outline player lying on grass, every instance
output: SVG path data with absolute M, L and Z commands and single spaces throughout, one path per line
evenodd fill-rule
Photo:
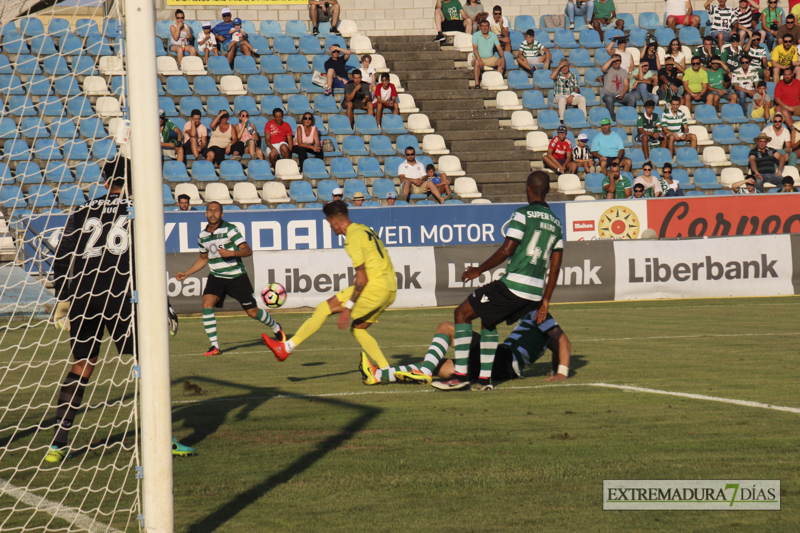
M 368 356 L 383 370 L 388 370 L 389 365 L 376 340 L 366 331 L 395 300 L 397 288 L 395 271 L 385 246 L 372 229 L 364 225 L 352 222 L 349 218 L 347 204 L 339 199 L 324 205 L 323 211 L 330 226 L 336 235 L 346 235 L 344 249 L 352 260 L 355 271 L 355 283 L 319 305 L 311 317 L 300 327 L 295 335 L 287 342 L 274 341 L 266 335 L 262 336 L 266 345 L 271 349 L 279 361 L 284 361 L 293 350 L 317 331 L 331 314 L 340 314 L 338 324 L 340 330 L 348 327 L 363 349 L 362 360 Z
M 511 379 L 524 378 L 524 372 L 550 348 L 552 352 L 552 369 L 545 381 L 566 381 L 569 371 L 571 344 L 563 330 L 549 313 L 541 324 L 536 324 L 535 319 L 536 312 L 533 311 L 521 319 L 515 328 L 497 348 L 491 374 L 492 380 L 503 381 Z M 422 363 L 390 367 L 387 372 L 377 368 L 364 359 L 360 368 L 365 385 L 398 382 L 430 384 L 435 375 L 445 380 L 451 377 L 455 367 L 454 360 L 443 358 L 454 341 L 454 326 L 452 322 L 445 321 L 440 324 Z M 469 377 L 477 380 L 480 367 L 480 335 L 473 332 L 469 355 Z

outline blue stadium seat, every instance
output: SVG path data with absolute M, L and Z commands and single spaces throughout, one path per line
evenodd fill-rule
M 55 96 L 46 96 L 39 99 L 39 113 L 43 116 L 50 116 L 59 117 L 63 116 L 64 110 L 61 99 Z
M 320 94 L 324 93 L 324 89 L 320 86 L 316 85 L 312 82 L 313 78 L 313 74 L 303 74 L 300 78 L 300 92 L 308 94 Z
M 664 163 L 668 162 L 672 163 L 673 161 L 672 156 L 669 150 L 665 148 L 650 148 L 650 159 L 653 164 L 657 167 L 662 167 Z
M 282 94 L 299 94 L 299 90 L 296 85 L 293 76 L 286 74 L 276 74 L 273 79 L 273 88 L 275 92 Z
M 695 119 L 698 123 L 708 125 L 717 124 L 721 124 L 722 120 L 718 118 L 716 109 L 712 106 L 707 104 L 700 104 L 695 107 L 694 111 Z M 739 108 L 739 112 L 741 113 L 741 107 L 737 104 L 733 104 Z
M 688 46 L 698 46 L 702 45 L 702 38 L 698 29 L 690 26 L 683 26 L 679 32 L 679 39 L 682 44 Z
M 515 60 L 511 52 L 505 51 L 504 54 L 505 63 L 505 67 L 506 71 L 510 71 L 519 70 L 519 66 Z
M 308 62 L 308 61 L 304 55 L 292 55 L 287 58 L 286 67 L 287 71 L 294 73 L 307 74 L 312 72 L 312 70 Z M 316 39 L 315 36 L 311 38 Z
M 32 116 L 36 116 L 37 112 L 32 101 L 29 97 L 16 95 L 8 97 L 8 114 L 19 117 Z
M 676 148 L 676 162 L 678 166 L 686 168 L 697 168 L 705 166 L 699 159 L 699 156 L 696 149 L 684 146 Z
M 21 185 L 40 184 L 44 182 L 44 178 L 38 164 L 33 162 L 22 162 L 17 165 L 15 173 L 16 184 Z
M 68 33 L 65 37 L 61 37 L 59 44 L 59 54 L 62 56 L 80 56 L 83 52 L 83 41 L 72 33 Z
M 165 161 L 163 167 L 163 177 L 172 183 L 188 182 L 191 181 L 184 163 L 179 161 Z
M 29 139 L 39 139 L 48 138 L 51 136 L 44 121 L 39 117 L 25 117 L 20 124 L 20 133 L 25 137 Z M 5 120 L 10 120 L 12 127 L 14 122 L 9 119 L 2 119 Z
M 97 71 L 95 67 L 95 63 L 93 59 L 85 56 L 74 58 L 70 70 L 71 73 L 76 76 L 92 76 L 97 75 Z
M 254 205 L 250 205 L 246 208 L 249 210 L 269 210 L 269 206 L 264 204 L 252 204 Z M 318 204 L 320 209 L 322 206 L 322 204 Z M 305 206 L 308 207 L 313 204 L 309 204 Z
M 540 111 L 537 118 L 537 124 L 540 129 L 548 130 L 555 129 L 560 125 L 560 120 L 558 114 L 555 110 L 547 109 Z
M 616 109 L 616 122 L 623 126 L 636 126 L 638 121 L 638 114 L 635 107 L 623 106 Z
M 554 42 L 557 48 L 566 49 L 578 48 L 578 44 L 575 40 L 574 31 L 566 30 L 561 28 L 557 28 L 555 32 L 554 38 Z M 595 31 L 595 37 L 597 34 Z
M 47 34 L 57 38 L 63 37 L 69 33 L 70 27 L 70 23 L 67 19 L 61 18 L 51 18 L 48 24 L 47 30 Z
M 337 188 L 339 188 L 338 182 L 334 180 L 322 180 L 317 185 L 317 195 L 319 199 L 323 201 L 328 202 L 332 201 L 332 191 Z
M 284 210 L 294 209 L 298 209 L 298 206 L 294 204 L 288 203 L 281 203 L 283 204 L 278 204 L 275 208 L 275 209 Z
M 272 51 L 269 45 L 268 39 L 262 36 L 255 34 L 249 34 L 249 38 L 248 42 L 253 48 L 257 54 L 264 56 L 268 55 L 272 55 Z
M 280 57 L 276 56 L 267 56 L 261 58 L 260 68 L 262 73 L 267 74 L 283 74 L 287 71 L 284 67 Z
M 108 134 L 103 124 L 102 120 L 97 117 L 90 117 L 80 120 L 80 136 L 86 139 L 93 139 L 106 137 Z M 65 126 L 70 127 L 67 123 Z
M 27 208 L 27 202 L 24 198 L 23 192 L 18 186 L 7 185 L 0 188 L 0 205 L 9 209 Z
M 168 184 L 162 184 L 162 189 L 163 205 L 175 205 L 176 203 L 175 199 L 173 198 L 171 189 Z
M 19 32 L 26 37 L 32 37 L 43 36 L 45 33 L 44 27 L 41 20 L 36 17 L 22 17 L 19 22 L 20 22 Z
M 74 120 L 66 117 L 55 117 L 49 125 L 52 136 L 56 138 L 74 138 L 76 135 L 76 129 Z M 81 124 L 82 126 L 91 119 L 84 119 Z M 103 131 L 105 131 L 101 122 L 97 119 Z
M 546 109 L 548 106 L 541 91 L 535 90 L 528 90 L 523 93 L 522 102 L 523 107 L 527 109 L 531 109 L 535 110 L 540 109 Z
M 212 117 L 216 117 L 220 111 L 225 111 L 229 113 L 229 116 L 232 113 L 227 97 L 221 96 L 214 96 L 208 98 L 207 103 L 207 116 Z M 194 97 L 185 97 L 188 98 L 196 98 Z
M 234 73 L 237 75 L 242 76 L 259 74 L 259 69 L 253 56 L 239 55 L 234 58 Z
M 205 160 L 198 160 L 193 163 L 191 167 L 191 175 L 193 179 L 199 182 L 215 182 L 220 180 L 216 173 L 213 163 Z
M 385 175 L 391 178 L 397 178 L 399 166 L 405 161 L 405 157 L 395 156 L 386 157 L 384 164 L 384 169 Z
M 107 191 L 102 183 L 95 183 L 90 185 L 87 196 L 89 200 L 93 200 L 107 196 Z
M 740 143 L 739 139 L 737 138 L 732 126 L 725 124 L 720 124 L 713 127 L 712 136 L 714 144 L 725 145 L 736 145 Z M 735 105 L 738 107 L 738 104 L 732 104 Z
M 714 170 L 710 168 L 700 168 L 694 171 L 694 185 L 703 190 L 708 190 L 721 189 L 722 185 L 718 181 L 717 177 Z
M 381 178 L 384 176 L 384 172 L 381 168 L 380 164 L 377 158 L 369 156 L 371 157 L 362 157 L 358 160 L 357 167 L 358 175 L 364 178 Z
M 305 161 L 303 165 L 302 171 L 304 178 L 316 180 L 327 179 L 331 176 L 327 172 L 326 166 L 323 160 L 312 157 L 308 157 Z
M 585 97 L 586 102 L 585 103 L 586 107 L 589 108 L 603 105 L 603 103 L 598 99 L 596 94 L 591 90 L 587 90 L 580 93 Z
M 579 37 L 579 41 L 580 45 L 584 48 L 594 48 L 596 49 L 605 47 L 600 40 L 598 33 L 593 29 L 585 28 L 580 31 Z
M 26 92 L 19 77 L 14 75 L 0 75 L 0 94 L 5 95 L 25 95 Z
M 4 118 L 0 118 L 0 139 L 13 139 L 17 138 L 18 134 L 16 124 L 14 120 L 10 118 L 2 117 Z M 23 120 L 23 126 L 25 123 Z
M 533 85 L 526 71 L 522 70 L 514 70 L 509 72 L 508 73 L 508 84 L 511 90 L 524 90 L 533 89 Z
M 741 106 L 737 104 L 728 103 L 721 106 L 721 121 L 728 123 L 743 123 L 750 122 L 748 118 L 744 116 Z
M 284 33 L 288 36 L 298 38 L 309 34 L 308 29 L 305 22 L 300 20 L 288 20 L 285 25 L 285 29 Z
M 63 146 L 64 158 L 71 160 L 87 160 L 90 156 L 87 143 L 84 140 L 77 139 L 66 141 Z
M 359 115 L 355 117 L 354 131 L 359 135 L 379 135 L 381 132 L 381 128 L 377 124 L 376 118 L 374 116 L 366 115 Z
M 335 137 L 331 136 L 324 136 L 320 138 L 321 141 L 327 139 L 333 143 L 334 149 L 333 151 L 325 152 L 325 157 L 339 157 L 343 156 L 343 152 L 339 148 L 338 144 Z
M 44 176 L 46 181 L 58 184 L 73 183 L 75 180 L 67 163 L 63 161 L 51 161 L 47 163 L 44 173 Z M 4 182 L 0 177 L 0 183 Z
M 334 115 L 328 118 L 328 130 L 333 135 L 350 135 L 354 133 L 349 120 L 345 115 Z
M 94 162 L 90 161 L 88 162 L 80 162 L 75 167 L 75 177 L 76 181 L 84 183 L 97 183 L 101 178 L 102 174 L 99 165 Z
M 299 51 L 301 55 L 316 55 L 323 54 L 323 51 L 320 45 L 319 38 L 315 36 L 309 35 L 304 35 L 299 38 Z
M 117 155 L 117 150 L 116 145 L 112 139 L 99 139 L 93 142 L 91 150 L 91 158 L 95 160 L 106 160 L 110 161 L 115 159 Z
M 156 57 L 166 56 L 167 54 L 163 41 L 157 37 L 155 39 Z M 125 41 L 121 41 L 117 46 L 124 46 L 122 43 Z M 116 50 L 118 53 L 119 51 L 117 48 Z
M 634 146 L 630 139 L 625 129 L 621 127 L 612 127 L 612 132 L 615 132 L 621 139 L 625 148 L 628 148 Z M 575 144 L 573 140 L 573 145 Z
M 239 161 L 228 160 L 221 162 L 219 167 L 220 179 L 223 181 L 233 182 L 240 181 L 246 181 L 247 177 L 241 164 Z
M 276 20 L 265 20 L 260 22 L 259 31 L 260 35 L 267 38 L 273 38 L 283 34 L 283 32 L 279 22 Z
M 588 50 L 582 48 L 572 51 L 569 58 L 571 65 L 578 67 L 594 67 L 594 60 L 591 58 Z
M 241 95 L 234 98 L 234 113 L 237 117 L 241 111 L 246 111 L 250 117 L 261 115 L 261 111 L 258 107 L 254 98 L 247 95 Z
M 385 115 L 382 119 L 381 129 L 384 134 L 404 134 L 409 132 L 404 125 L 403 118 L 399 115 L 395 115 L 391 114 L 389 115 Z
M 392 145 L 391 139 L 383 134 L 379 136 L 371 136 L 369 144 L 369 154 L 373 156 L 388 156 L 395 155 L 395 150 Z
M 372 200 L 367 200 L 369 201 L 364 201 L 361 206 L 362 207 L 379 207 L 381 206 L 380 202 Z
M 585 134 L 588 138 L 587 145 L 591 147 L 591 143 L 596 135 L 600 133 L 599 130 L 595 129 L 584 129 L 580 131 L 581 134 Z
M 644 47 L 645 43 L 645 38 L 647 34 L 647 30 L 639 27 L 635 27 L 630 30 L 629 36 L 630 44 L 635 47 L 640 48 Z
M 286 35 L 282 35 L 274 38 L 272 47 L 275 54 L 285 54 L 289 55 L 299 53 L 294 43 L 294 39 L 290 36 Z
M 524 34 L 528 29 L 535 29 L 535 21 L 533 17 L 528 15 L 517 15 L 514 20 L 514 30 L 515 30 Z
M 339 35 L 327 35 L 325 39 L 323 47 L 325 54 L 330 54 L 329 50 L 331 46 L 338 46 L 346 50 L 347 45 L 344 38 Z
M 658 42 L 659 46 L 668 46 L 670 41 L 676 38 L 674 31 L 669 28 L 662 27 L 655 29 L 654 35 Z
M 116 19 L 106 19 L 103 23 L 102 34 L 108 38 L 115 39 L 122 36 L 123 32 L 123 25 L 119 23 Z M 193 34 L 194 32 L 194 26 L 193 28 Z
M 568 125 L 571 128 L 587 128 L 591 125 L 587 121 L 584 113 L 582 110 L 575 108 L 566 108 L 564 115 L 564 123 Z
M 316 202 L 317 198 L 313 191 L 311 184 L 306 181 L 294 181 L 290 183 L 289 193 L 289 197 L 297 203 L 305 203 Z M 312 161 L 310 160 L 319 161 L 313 158 L 306 161 Z
M 404 154 L 407 148 L 410 147 L 414 149 L 417 155 L 421 155 L 422 151 L 419 146 L 418 139 L 413 135 L 407 134 L 398 136 L 396 140 L 396 152 L 399 154 Z
M 280 97 L 275 95 L 266 95 L 262 97 L 260 104 L 264 114 L 268 115 L 272 115 L 274 109 L 279 109 L 285 113 L 287 112 Z M 288 121 L 289 117 L 285 117 L 284 120 Z
M 233 75 L 234 71 L 230 67 L 230 65 L 226 57 L 222 56 L 211 56 L 208 61 L 207 68 L 208 73 L 213 76 Z
M 314 119 L 314 123 L 318 130 L 320 136 L 329 135 L 321 115 L 313 115 Z
M 82 204 L 86 202 L 86 199 L 82 189 L 76 185 L 64 186 L 58 188 L 58 200 L 61 205 L 74 206 Z
M 207 96 L 216 96 L 220 94 L 214 78 L 207 76 L 197 76 L 194 80 L 194 88 L 193 86 L 194 95 Z M 252 76 L 248 81 L 253 80 Z
M 644 12 L 639 14 L 638 23 L 638 27 L 643 28 L 647 30 L 655 30 L 663 27 L 663 26 L 659 17 L 656 13 L 652 12 Z
M 291 95 L 288 97 L 287 108 L 289 114 L 296 115 L 301 115 L 304 113 L 313 113 L 310 103 L 306 95 L 298 94 L 296 95 Z
M 253 160 L 248 165 L 247 172 L 248 178 L 257 181 L 272 181 L 276 179 L 267 160 Z
M 155 29 L 157 37 L 164 40 L 168 40 L 171 36 L 170 31 L 170 27 L 174 21 L 170 20 L 157 20 Z M 212 27 L 215 25 L 212 21 Z
M 625 150 L 625 157 L 631 159 L 633 169 L 639 169 L 644 165 L 645 161 L 644 155 L 641 149 L 636 148 L 633 148 Z
M 273 94 L 273 90 L 267 77 L 262 75 L 248 76 L 246 87 L 249 94 L 257 96 Z M 197 83 L 195 79 L 195 87 Z
M 677 168 L 672 168 L 672 179 L 678 181 L 681 188 L 687 191 L 695 189 L 695 185 L 691 182 L 687 172 L 685 169 Z
M 365 182 L 360 179 L 354 178 L 352 179 L 347 179 L 344 184 L 344 198 L 351 200 L 356 192 L 361 192 L 366 200 L 370 200 L 372 198 L 367 189 Z
M 40 75 L 34 75 L 29 77 L 25 84 L 32 96 L 48 96 L 53 94 L 51 83 L 50 79 Z
M 101 56 L 109 56 L 114 55 L 108 40 L 100 34 L 91 34 L 86 39 L 86 47 L 89 55 L 96 57 Z
M 551 71 L 544 69 L 534 71 L 533 76 L 533 85 L 538 89 L 550 89 L 554 87 L 554 82 L 550 77 Z
M 590 193 L 596 194 L 600 194 L 603 192 L 602 187 L 602 182 L 605 176 L 603 174 L 595 172 L 597 173 L 592 173 L 586 174 L 585 179 L 585 186 L 586 190 Z
M 58 53 L 53 40 L 50 36 L 41 35 L 31 38 L 31 51 L 33 55 L 40 56 L 50 55 Z
M 721 189 L 719 190 L 715 190 L 712 195 L 719 195 L 717 196 L 726 195 L 734 195 L 733 191 L 725 189 Z
M 333 158 L 330 163 L 330 173 L 332 177 L 339 179 L 345 179 L 358 177 L 354 169 L 351 160 L 342 156 L 337 158 Z
M 438 205 L 438 203 L 432 200 L 424 199 L 425 200 L 420 200 L 415 203 L 415 205 L 424 206 L 433 206 Z M 413 198 L 417 196 L 422 196 L 420 195 L 416 195 L 412 194 L 411 197 Z
M 761 132 L 761 127 L 755 124 L 743 124 L 739 127 L 738 134 L 738 138 L 740 142 L 748 144 L 754 144 L 754 140 Z
M 99 34 L 100 30 L 95 20 L 87 18 L 77 19 L 75 26 L 75 30 L 76 34 L 80 37 L 86 37 L 92 34 Z
M 750 146 L 742 145 L 733 146 L 730 151 L 730 160 L 733 165 L 740 166 L 749 167 L 749 151 L 751 150 Z M 741 137 L 741 130 L 740 132 L 740 139 Z
M 167 78 L 166 87 L 166 94 L 174 97 L 191 96 L 193 92 L 186 78 L 182 76 L 171 76 Z
M 14 32 L 12 33 L 4 33 L 2 39 L 3 44 L 2 45 L 3 51 L 9 54 L 28 54 L 30 51 L 26 39 L 19 33 Z
M 369 153 L 365 146 L 363 138 L 355 135 L 344 137 L 342 144 L 342 150 L 346 157 L 359 156 L 367 156 Z
M 629 13 L 621 13 L 617 12 L 616 14 L 617 18 L 623 20 L 624 24 L 624 29 L 629 30 L 637 26 L 636 25 L 633 15 Z
M 168 118 L 180 116 L 172 99 L 166 96 L 162 96 L 158 98 L 159 108 L 163 110 Z M 182 97 L 185 98 L 194 98 L 192 97 Z
M 69 77 L 59 78 L 55 80 L 54 87 L 56 94 L 60 96 L 75 96 L 80 94 L 82 90 L 76 77 Z
M 113 95 L 120 96 L 123 94 L 123 80 L 122 76 L 115 76 L 111 78 L 110 90 Z M 127 96 L 127 77 L 124 81 L 124 92 Z
M 597 49 L 594 55 L 595 65 L 598 67 L 602 67 L 610 58 L 609 53 L 604 49 Z
M 339 114 L 340 109 L 335 99 L 332 95 L 318 95 L 314 97 L 314 108 L 316 113 L 321 114 Z M 332 120 L 334 117 L 331 117 Z M 348 125 L 349 127 L 349 120 Z

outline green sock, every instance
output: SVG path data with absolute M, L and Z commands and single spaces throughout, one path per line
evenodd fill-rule
M 277 334 L 281 328 L 279 324 L 275 320 L 266 310 L 258 310 L 257 314 L 256 319 L 263 323 L 272 329 L 273 332 Z
M 219 345 L 217 335 L 216 320 L 213 308 L 203 308 L 203 323 L 205 331 L 212 345 L 213 346 L 219 349 Z
M 480 353 L 480 369 L 479 378 L 482 380 L 491 380 L 492 368 L 499 339 L 498 334 L 496 329 L 492 330 L 481 330 Z
M 432 377 L 435 371 L 435 370 L 448 350 L 450 345 L 450 336 L 443 334 L 436 334 L 433 339 L 424 359 L 421 369 L 424 373 Z
M 466 379 L 468 373 L 469 353 L 473 332 L 471 323 L 465 324 L 455 324 L 454 344 L 455 356 L 455 374 L 458 374 L 461 379 Z

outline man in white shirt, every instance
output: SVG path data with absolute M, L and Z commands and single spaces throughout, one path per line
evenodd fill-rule
M 628 38 L 624 36 L 614 36 L 606 46 L 606 51 L 610 56 L 619 55 L 621 58 L 621 63 L 620 67 L 629 73 L 632 73 L 633 63 L 633 56 L 631 52 L 627 50 Z M 614 42 L 618 43 L 616 49 L 614 49 Z
M 693 8 L 690 0 L 665 0 L 666 26 L 672 30 L 677 32 L 676 25 L 691 26 L 698 29 L 701 21 L 699 16 L 693 15 Z
M 784 156 L 788 155 L 787 166 L 795 166 L 797 157 L 792 150 L 792 136 L 791 132 L 784 123 L 784 116 L 780 113 L 776 113 L 772 118 L 772 124 L 765 127 L 761 132 L 772 138 L 767 142 L 767 147 L 775 150 L 779 153 Z
M 426 169 L 423 164 L 417 161 L 415 157 L 415 150 L 411 147 L 407 147 L 405 151 L 406 160 L 398 166 L 398 177 L 401 183 L 401 191 L 405 200 L 409 201 L 409 191 L 413 194 L 428 194 L 431 184 L 428 182 Z
M 502 9 L 499 5 L 495 5 L 492 12 L 492 16 L 487 19 L 490 25 L 490 29 L 497 37 L 506 52 L 511 52 L 510 25 L 510 21 L 508 17 L 502 15 Z

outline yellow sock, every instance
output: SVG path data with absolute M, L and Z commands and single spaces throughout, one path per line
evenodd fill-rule
M 306 320 L 292 338 L 291 341 L 295 347 L 299 345 L 317 331 L 322 325 L 331 313 L 327 301 L 320 303 L 310 318 Z
M 385 368 L 389 366 L 388 362 L 382 352 L 376 340 L 364 329 L 353 328 L 351 331 L 368 356 L 376 363 L 379 368 Z

